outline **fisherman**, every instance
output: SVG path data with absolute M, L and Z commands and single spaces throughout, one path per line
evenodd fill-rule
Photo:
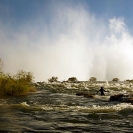
M 101 88 L 97 93 L 98 95 L 98 92 L 101 92 L 101 96 L 106 95 L 103 93 L 108 91 L 105 91 L 103 87 L 101 87 Z

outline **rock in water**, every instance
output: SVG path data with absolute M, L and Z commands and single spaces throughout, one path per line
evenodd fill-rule
M 117 94 L 119 95 L 110 96 L 110 101 L 117 101 L 122 102 L 133 103 L 133 96 L 131 95 Z
M 122 97 L 124 97 L 124 94 L 117 94 L 119 95 L 110 96 L 110 101 L 121 101 Z

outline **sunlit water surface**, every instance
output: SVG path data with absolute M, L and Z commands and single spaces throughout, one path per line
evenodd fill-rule
M 39 88 L 39 91 L 36 92 L 27 96 L 20 97 L 0 98 L 0 132 L 35 132 L 58 133 L 75 133 L 80 132 L 86 133 L 90 132 L 90 133 L 94 132 L 109 133 L 116 132 L 125 133 L 129 133 L 133 132 L 133 107 L 132 103 L 109 102 L 109 96 L 119 92 L 132 93 L 132 88 L 125 88 L 124 90 L 121 86 L 113 87 L 115 88 L 108 87 L 106 88 L 109 92 L 104 96 L 97 95 L 96 92 L 97 92 L 100 86 L 95 86 L 82 89 L 74 87 L 71 90 L 71 87 L 66 89 L 61 86 L 61 87 L 54 85 L 53 87 L 44 85 L 44 86 Z M 76 96 L 75 93 L 83 91 L 89 93 L 96 94 L 95 97 L 93 98 L 86 98 L 82 96 Z M 80 87 L 83 88 L 83 86 Z

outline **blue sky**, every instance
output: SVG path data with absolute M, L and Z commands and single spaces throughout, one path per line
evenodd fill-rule
M 91 76 L 95 76 L 99 80 L 110 80 L 116 76 L 122 80 L 133 78 L 132 70 L 133 64 L 131 62 L 133 58 L 133 27 L 132 23 L 133 19 L 133 7 L 132 9 L 133 1 L 131 0 L 62 0 L 21 0 L 23 1 L 15 0 L 0 0 L 0 47 L 0 56 L 4 62 L 4 71 L 14 73 L 21 69 L 33 72 L 35 76 L 36 80 L 46 81 L 49 77 L 55 76 L 59 77 L 59 80 L 67 80 L 69 77 L 74 76 L 81 80 L 88 80 Z
M 70 6 L 74 8 L 75 7 L 80 4 L 81 5 L 85 7 L 87 11 L 93 14 L 97 17 L 106 19 L 106 20 L 113 17 L 124 17 L 128 27 L 132 27 L 133 15 L 133 10 L 132 6 L 133 2 L 132 0 L 89 0 L 25 0 L 21 1 L 15 0 L 0 0 L 0 18 L 1 22 L 6 23 L 4 24 L 9 23 L 16 28 L 16 27 L 21 25 L 24 23 L 29 23 L 34 19 L 36 22 L 38 18 L 38 16 L 42 16 L 45 23 L 50 23 L 51 18 L 54 13 L 54 10 L 59 9 L 61 5 L 66 6 Z

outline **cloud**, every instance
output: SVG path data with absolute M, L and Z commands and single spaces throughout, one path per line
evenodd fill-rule
M 91 76 L 95 76 L 99 80 L 111 80 L 116 77 L 122 80 L 127 79 L 127 78 L 132 79 L 133 75 L 133 70 L 131 69 L 133 66 L 132 59 L 133 61 L 133 53 L 132 55 L 133 47 L 133 38 L 128 32 L 123 18 L 112 18 L 107 21 L 102 18 L 97 18 L 85 8 L 81 4 L 76 7 L 70 6 L 66 6 L 62 4 L 57 8 L 53 8 L 50 18 L 51 18 L 50 23 L 47 23 L 45 18 L 42 13 L 37 15 L 37 20 L 32 19 L 27 23 L 22 24 L 14 30 L 10 24 L 6 27 L 1 22 L 0 27 L 1 28 L 0 35 L 0 56 L 4 62 L 4 71 L 12 73 L 16 73 L 17 71 L 22 69 L 26 71 L 30 71 L 34 73 L 35 79 L 37 81 L 45 81 L 49 78 L 53 76 L 59 77 L 59 80 L 66 80 L 70 77 L 74 76 L 81 80 L 88 80 Z
M 109 25 L 111 31 L 112 29 L 112 32 L 119 33 L 123 32 L 124 30 L 125 32 L 125 27 L 124 18 L 120 18 L 116 19 L 118 18 L 114 18 L 109 20 L 110 24 Z

